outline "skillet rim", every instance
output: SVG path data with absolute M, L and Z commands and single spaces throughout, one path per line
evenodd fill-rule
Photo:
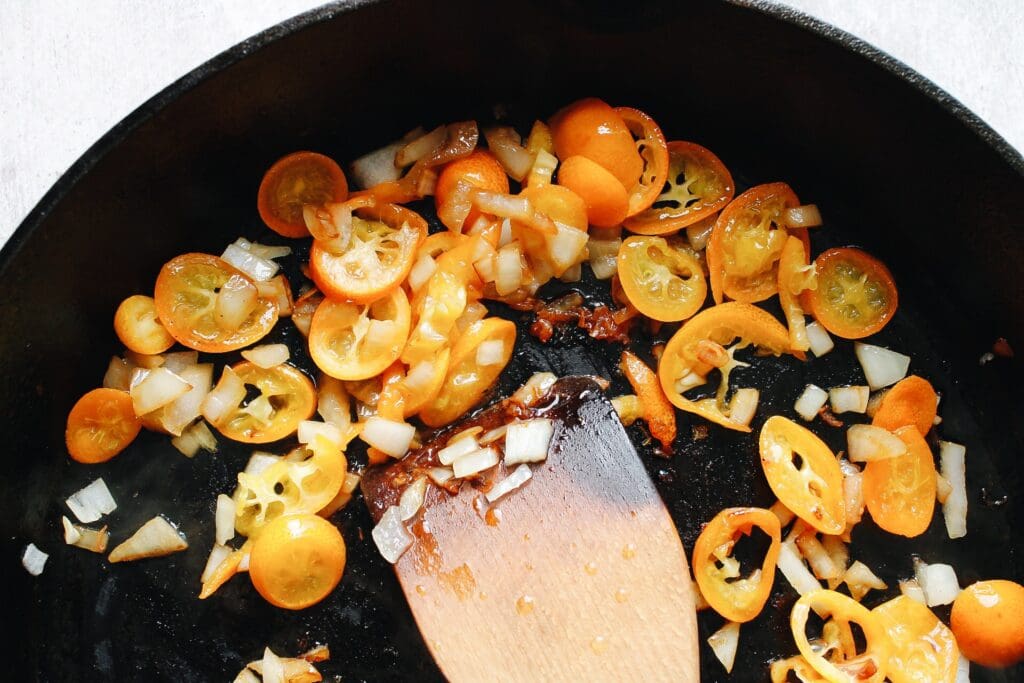
M 77 183 L 111 150 L 120 144 L 142 124 L 148 121 L 165 107 L 207 79 L 273 43 L 311 26 L 386 0 L 337 0 L 280 22 L 223 51 L 173 82 L 133 110 L 89 147 L 59 178 L 27 214 L 0 250 L 0 277 L 4 277 L 18 253 L 34 232 Z M 892 74 L 922 94 L 972 132 L 989 147 L 1024 181 L 1024 156 L 975 113 L 943 89 L 903 62 L 848 32 L 798 10 L 771 0 L 721 0 L 725 3 L 761 13 L 782 22 L 801 28 L 858 56 Z

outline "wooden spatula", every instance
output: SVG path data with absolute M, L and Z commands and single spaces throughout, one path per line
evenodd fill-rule
M 455 496 L 431 485 L 419 520 L 412 524 L 416 540 L 395 565 L 397 574 L 423 637 L 444 674 L 453 682 L 508 681 L 699 681 L 696 615 L 687 562 L 677 531 L 613 409 L 592 379 L 573 377 L 560 380 L 527 413 L 552 419 L 556 423 L 547 461 L 533 467 L 533 477 L 525 485 L 489 506 L 480 489 L 465 483 Z M 396 502 L 402 484 L 432 459 L 436 444 L 390 466 L 369 471 L 363 479 L 363 493 L 375 519 Z M 522 408 L 505 402 L 439 436 L 442 447 L 447 436 L 479 423 L 485 430 L 524 413 Z

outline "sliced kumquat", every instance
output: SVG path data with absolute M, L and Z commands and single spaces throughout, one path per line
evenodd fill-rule
M 586 204 L 588 223 L 598 227 L 611 227 L 620 225 L 625 218 L 629 208 L 629 200 L 626 190 L 613 174 L 595 162 L 581 155 L 575 155 L 564 160 L 558 170 L 558 184 L 568 188 L 577 194 Z
M 573 103 L 556 113 L 549 122 L 555 153 L 562 161 L 578 154 L 590 159 L 613 174 L 626 189 L 632 188 L 637 184 L 644 167 L 644 162 L 637 150 L 630 130 L 619 113 L 605 102 L 595 98 L 587 98 Z
M 78 400 L 68 415 L 66 433 L 66 443 L 70 456 L 76 461 L 89 464 L 100 463 L 109 460 L 125 449 L 137 436 L 141 428 L 141 422 L 135 413 L 131 397 L 127 392 L 114 389 L 100 388 L 88 392 Z
M 932 428 L 937 414 L 938 397 L 933 387 L 927 380 L 915 375 L 911 375 L 898 382 L 886 392 L 872 420 L 872 424 L 894 432 L 901 427 L 913 424 L 922 435 L 926 435 Z

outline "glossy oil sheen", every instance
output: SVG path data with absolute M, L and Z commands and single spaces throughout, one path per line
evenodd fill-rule
M 1020 454 L 1024 449 L 1020 361 L 976 362 L 1000 335 L 1024 349 L 1024 279 L 1019 276 L 1024 215 L 1024 163 L 990 130 L 922 78 L 849 37 L 784 10 L 713 2 L 425 2 L 399 1 L 328 7 L 279 27 L 208 63 L 144 106 L 88 152 L 37 208 L 3 251 L 0 266 L 0 366 L 3 456 L 0 577 L 10 621 L 6 665 L 20 680 L 227 681 L 268 644 L 287 655 L 323 639 L 339 654 L 320 669 L 348 680 L 439 680 L 391 570 L 371 546 L 369 515 L 359 503 L 338 515 L 350 551 L 345 576 L 331 599 L 302 613 L 270 609 L 241 576 L 204 603 L 194 600 L 207 551 L 213 541 L 213 500 L 231 487 L 251 448 L 224 442 L 218 455 L 184 459 L 162 437 L 147 433 L 111 463 L 91 468 L 69 462 L 63 444 L 64 419 L 77 397 L 99 384 L 110 355 L 120 351 L 110 325 L 118 302 L 131 293 L 150 293 L 161 264 L 188 250 L 218 253 L 239 235 L 279 245 L 257 216 L 256 193 L 263 172 L 284 153 L 310 148 L 347 161 L 418 126 L 488 116 L 499 101 L 520 130 L 578 97 L 594 95 L 650 112 L 670 139 L 694 140 L 715 152 L 735 176 L 738 190 L 783 179 L 823 210 L 827 228 L 812 234 L 813 249 L 859 244 L 889 265 L 900 290 L 901 310 L 876 341 L 913 354 L 912 372 L 929 378 L 942 394 L 942 437 L 968 445 L 969 535 L 951 544 L 939 520 L 917 539 L 896 539 L 867 524 L 855 531 L 853 554 L 890 583 L 911 573 L 910 554 L 955 565 L 962 585 L 991 576 L 1024 580 L 1020 533 L 1024 519 Z M 772 498 L 757 462 L 757 432 L 768 414 L 788 411 L 807 381 L 824 387 L 863 382 L 849 343 L 808 365 L 771 357 L 742 372 L 743 385 L 761 387 L 763 402 L 749 436 L 711 427 L 707 439 L 693 440 L 694 417 L 682 416 L 673 460 L 657 459 L 640 424 L 629 429 L 689 549 L 703 524 L 724 506 L 769 504 Z M 180 524 L 193 548 L 171 557 L 111 567 L 93 554 L 63 546 L 60 528 L 64 497 L 102 474 L 121 506 L 108 520 L 116 543 L 157 512 Z M 612 396 L 628 389 L 615 370 L 620 349 L 591 342 L 575 330 L 543 346 L 524 333 L 500 387 L 506 392 L 537 369 L 613 377 Z M 795 653 L 786 622 L 795 596 L 780 581 L 763 614 L 745 632 L 731 679 L 702 644 L 703 681 L 764 680 L 768 658 Z M 20 567 L 20 552 L 29 541 L 52 554 L 42 577 L 32 578 Z M 285 323 L 266 340 L 288 342 L 298 363 L 310 371 L 299 335 Z M 1017 680 L 1023 673 L 974 670 L 973 681 Z M 702 643 L 720 624 L 706 613 L 700 619 Z M 845 447 L 840 430 L 820 430 L 833 450 Z M 605 290 L 585 283 L 588 295 Z

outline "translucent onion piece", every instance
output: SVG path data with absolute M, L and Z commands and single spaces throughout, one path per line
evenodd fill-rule
M 201 407 L 202 415 L 216 427 L 228 414 L 239 406 L 246 396 L 246 390 L 243 381 L 230 367 L 226 366 L 217 385 L 206 397 Z
M 185 429 L 201 415 L 201 407 L 211 389 L 214 367 L 212 363 L 188 366 L 180 371 L 180 378 L 190 385 L 190 389 L 176 399 L 170 404 L 164 407 L 160 419 L 162 426 L 173 435 L 181 435 Z
M 717 658 L 723 666 L 727 673 L 731 673 L 733 667 L 738 646 L 740 631 L 740 624 L 736 622 L 727 622 L 720 629 L 709 637 L 707 641 Z
M 143 416 L 173 402 L 193 387 L 181 377 L 164 368 L 160 367 L 148 371 L 142 379 L 130 389 L 130 393 L 136 415 Z
M 813 384 L 808 384 L 794 405 L 795 412 L 805 421 L 812 421 L 828 400 L 829 396 L 828 392 Z
M 162 556 L 187 549 L 188 544 L 173 525 L 161 516 L 156 516 L 147 522 L 130 537 L 119 545 L 110 553 L 108 560 L 112 563 Z
M 110 388 L 124 391 L 128 391 L 130 387 L 130 380 L 133 368 L 127 361 L 121 358 L 115 356 L 112 357 L 107 370 L 104 376 L 102 384 L 103 388 Z
M 108 514 L 117 509 L 117 505 L 103 479 L 98 478 L 87 486 L 71 495 L 65 502 L 77 519 L 83 523 L 91 523 L 99 520 L 103 515 Z
M 813 204 L 809 204 L 785 209 L 782 214 L 782 221 L 787 228 L 810 228 L 822 226 L 823 221 L 820 212 L 817 206 Z
M 241 351 L 242 357 L 263 369 L 269 369 L 287 362 L 290 356 L 290 352 L 287 345 L 283 344 L 268 344 Z
M 413 542 L 413 538 L 406 529 L 401 516 L 401 512 L 398 506 L 390 506 L 385 512 L 381 519 L 374 528 L 371 535 L 381 554 L 391 564 L 396 563 Z
M 847 412 L 859 413 L 863 414 L 866 410 L 870 394 L 870 389 L 866 386 L 846 386 L 844 387 L 835 387 L 829 389 L 829 398 L 832 412 L 837 414 Z
M 399 504 L 399 509 L 402 520 L 407 521 L 413 518 L 419 511 L 423 505 L 428 485 L 428 481 L 427 477 L 419 477 L 407 486 L 400 497 Z
M 810 350 L 816 357 L 820 357 L 831 351 L 834 347 L 834 343 L 826 330 L 816 321 L 807 325 L 806 328 Z
M 32 543 L 29 543 L 23 552 L 22 557 L 22 565 L 32 576 L 39 576 L 43 571 L 49 555 L 41 550 Z
M 479 445 L 476 439 L 470 436 L 449 440 L 448 444 L 437 452 L 438 461 L 443 465 L 451 465 L 455 460 L 479 449 Z
M 505 436 L 504 462 L 507 467 L 521 463 L 538 462 L 546 460 L 555 425 L 552 420 L 545 418 L 536 418 L 529 420 L 509 424 Z
M 364 424 L 360 438 L 371 446 L 395 458 L 401 457 L 407 452 L 415 434 L 415 428 L 408 423 L 389 420 L 375 416 L 369 418 Z
M 258 305 L 258 292 L 254 284 L 243 276 L 234 274 L 225 282 L 216 295 L 214 307 L 214 318 L 219 328 L 225 331 L 235 331 L 246 321 Z
M 236 506 L 234 501 L 231 497 L 221 493 L 217 498 L 215 513 L 215 539 L 217 544 L 223 545 L 233 538 L 235 534 L 234 522 L 236 511 Z
M 533 165 L 534 157 L 522 144 L 520 135 L 512 128 L 502 126 L 485 129 L 484 134 L 489 148 L 510 177 L 520 183 L 525 178 Z
M 855 561 L 847 570 L 843 578 L 843 580 L 849 588 L 851 596 L 859 602 L 871 589 L 884 590 L 888 588 L 887 584 L 883 581 L 868 567 L 863 563 L 859 561 Z
M 847 453 L 851 462 L 865 462 L 892 458 L 904 455 L 907 451 L 906 445 L 899 437 L 880 427 L 864 424 L 857 424 L 848 428 L 846 433 L 848 446 Z
M 505 350 L 505 346 L 504 341 L 498 339 L 485 341 L 478 346 L 476 354 L 476 363 L 480 366 L 487 366 L 501 364 L 504 358 Z
M 492 467 L 498 464 L 499 456 L 497 450 L 492 447 L 486 447 L 475 451 L 469 454 L 461 456 L 452 463 L 453 474 L 457 478 L 464 478 L 472 476 Z
M 856 342 L 854 346 L 856 355 L 862 367 L 871 390 L 876 390 L 894 384 L 906 376 L 909 368 L 910 357 L 879 346 Z
M 952 604 L 961 591 L 955 571 L 951 565 L 938 563 L 928 564 L 915 557 L 914 561 L 915 577 L 924 593 L 927 607 Z
M 806 595 L 822 589 L 821 584 L 806 567 L 794 544 L 790 540 L 781 544 L 777 565 L 779 570 L 793 587 L 801 596 Z
M 276 275 L 279 268 L 278 264 L 238 245 L 237 241 L 226 248 L 221 257 L 225 261 L 247 275 L 252 281 L 267 281 Z
M 532 472 L 529 466 L 525 463 L 520 465 L 504 478 L 491 487 L 485 495 L 488 501 L 492 503 L 523 485 L 532 478 Z
M 218 566 L 233 552 L 231 548 L 224 545 L 215 544 L 212 549 L 201 576 L 201 583 L 206 583 Z
M 371 152 L 358 158 L 349 165 L 349 177 L 355 186 L 365 190 L 385 182 L 397 181 L 401 176 L 401 170 L 396 164 L 396 155 L 407 143 L 403 140 L 399 140 Z
M 943 505 L 943 513 L 948 535 L 951 539 L 964 537 L 967 532 L 967 517 L 968 501 L 967 497 L 965 459 L 966 450 L 964 446 L 952 442 L 940 441 L 940 469 L 942 477 L 949 483 L 950 490 Z

